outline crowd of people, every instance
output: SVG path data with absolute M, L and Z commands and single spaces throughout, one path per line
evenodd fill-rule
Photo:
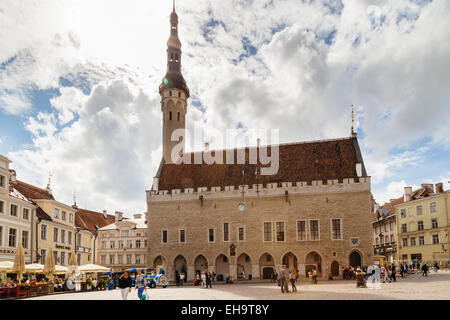
M 216 274 L 214 272 L 212 273 L 206 270 L 207 271 L 199 272 L 196 274 L 196 278 L 194 281 L 194 285 L 196 286 L 200 286 L 203 288 L 212 288 L 212 282 L 215 281 Z
M 272 277 L 272 282 L 277 282 L 281 289 L 282 294 L 283 293 L 289 293 L 289 285 L 291 288 L 292 292 L 297 292 L 297 287 L 296 285 L 298 280 L 298 276 L 297 271 L 293 267 L 289 269 L 286 265 L 283 265 L 279 271 L 279 273 L 273 272 Z

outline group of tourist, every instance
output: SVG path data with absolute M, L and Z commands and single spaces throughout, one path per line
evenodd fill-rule
M 146 278 L 138 268 L 137 273 L 135 280 L 135 284 L 134 286 L 137 291 L 138 298 L 141 300 L 145 300 L 148 299 L 147 282 Z M 119 286 L 123 300 L 128 300 L 128 295 L 132 290 L 132 282 L 130 274 L 128 270 L 124 270 L 123 274 L 119 278 Z
M 196 278 L 194 281 L 194 285 L 196 286 L 200 286 L 203 288 L 212 288 L 212 282 L 215 281 L 215 277 L 216 275 L 214 272 L 212 273 L 206 270 L 206 271 L 201 272 L 197 273 Z
M 293 267 L 289 269 L 288 269 L 286 265 L 282 265 L 281 269 L 280 269 L 278 274 L 274 273 L 273 277 L 274 277 L 278 280 L 278 284 L 281 288 L 281 292 L 284 293 L 289 293 L 289 282 L 293 293 L 298 291 L 296 285 L 298 277 L 297 271 Z

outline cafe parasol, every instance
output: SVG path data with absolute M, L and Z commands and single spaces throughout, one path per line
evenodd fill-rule
M 44 268 L 44 265 L 36 263 L 34 264 L 29 264 L 25 266 L 25 269 L 27 273 L 42 273 Z
M 14 263 L 10 261 L 0 261 L 0 272 L 11 272 L 13 268 Z
M 75 254 L 73 253 L 72 252 L 68 267 L 67 268 L 67 273 L 66 273 L 69 278 L 73 280 L 77 276 L 80 274 L 79 268 L 76 261 Z
M 49 280 L 53 280 L 54 279 L 54 275 L 56 272 L 54 257 L 53 249 L 51 248 L 50 248 L 44 264 L 43 272 Z
M 87 264 L 79 267 L 79 271 L 82 273 L 95 273 L 108 272 L 109 270 L 109 268 L 93 264 Z
M 17 278 L 20 282 L 23 278 L 23 274 L 25 271 L 25 261 L 24 250 L 22 244 L 19 244 L 14 261 L 13 268 L 12 272 L 17 274 Z

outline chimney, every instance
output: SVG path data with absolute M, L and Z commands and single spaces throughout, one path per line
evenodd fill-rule
M 433 194 L 434 192 L 434 188 L 433 184 L 427 184 L 423 183 L 425 184 L 421 184 L 422 189 L 423 188 L 427 187 L 432 190 Z
M 356 169 L 357 175 L 358 177 L 362 177 L 362 164 L 360 163 L 356 163 Z
M 142 214 L 134 214 L 133 217 L 134 215 L 134 219 L 141 219 L 142 218 Z
M 374 211 L 375 213 L 379 210 L 377 209 L 380 209 L 380 205 L 379 204 L 375 202 L 374 205 Z
M 122 221 L 123 215 L 123 213 L 118 211 L 116 211 L 115 214 L 115 222 Z
M 404 187 L 404 202 L 406 202 L 411 201 L 412 197 L 412 187 Z
M 443 187 L 443 183 L 437 183 L 436 186 L 436 190 L 435 192 L 439 194 L 439 193 L 443 193 L 444 191 Z
M 107 218 L 107 210 L 103 210 L 103 216 L 106 220 Z
M 10 181 L 15 182 L 16 182 L 16 171 L 14 170 L 10 170 L 12 169 L 9 170 L 11 174 Z

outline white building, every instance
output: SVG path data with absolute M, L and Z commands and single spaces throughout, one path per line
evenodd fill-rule
M 147 247 L 147 228 L 146 219 L 144 214 L 135 214 L 132 219 L 127 218 L 120 212 L 115 212 L 115 219 L 116 222 L 98 229 L 97 246 L 97 260 L 101 266 L 112 268 L 114 272 L 119 271 L 125 268 L 141 267 L 145 266 Z
M 0 154 L 0 261 L 8 260 L 13 261 L 18 247 L 21 242 L 23 246 L 25 254 L 25 262 L 30 264 L 35 257 L 35 246 L 33 229 L 32 227 L 34 223 L 36 211 L 36 206 L 13 186 L 16 181 L 14 170 L 10 170 L 9 165 L 11 161 Z

